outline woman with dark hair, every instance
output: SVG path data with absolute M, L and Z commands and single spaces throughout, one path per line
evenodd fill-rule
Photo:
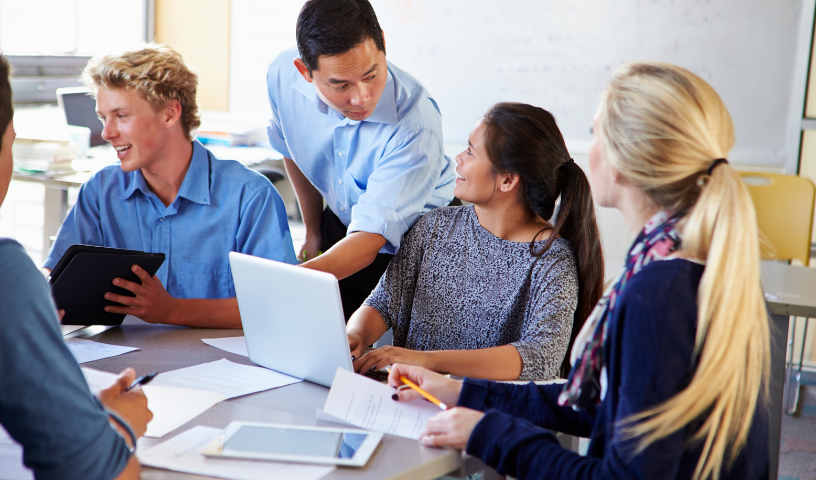
M 566 350 L 602 292 L 603 261 L 589 185 L 583 172 L 570 157 L 553 116 L 545 110 L 525 104 L 501 103 L 491 108 L 470 134 L 468 148 L 456 157 L 456 197 L 474 205 L 436 209 L 423 216 L 404 236 L 402 246 L 373 292 L 348 323 L 347 332 L 356 371 L 374 370 L 393 363 L 412 364 L 455 375 L 502 380 L 550 379 L 558 376 Z M 394 346 L 386 346 L 364 355 L 364 348 L 378 340 L 389 329 L 393 329 Z M 561 198 L 554 224 L 549 223 Z

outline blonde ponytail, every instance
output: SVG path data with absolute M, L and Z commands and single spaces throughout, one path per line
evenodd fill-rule
M 702 442 L 702 454 L 694 472 L 694 479 L 718 479 L 725 459 L 730 466 L 746 441 L 758 402 L 767 402 L 770 358 L 768 321 L 759 279 L 759 238 L 754 207 L 746 187 L 736 172 L 727 164 L 718 165 L 708 175 L 708 168 L 715 159 L 726 157 L 733 143 L 733 128 L 730 116 L 716 92 L 704 81 L 685 69 L 662 63 L 639 63 L 622 66 L 616 73 L 604 96 L 598 117 L 609 158 L 624 180 L 640 188 L 665 210 L 688 212 L 682 223 L 682 253 L 687 257 L 704 261 L 706 265 L 698 292 L 698 319 L 695 352 L 695 372 L 689 386 L 664 403 L 625 419 L 621 425 L 626 435 L 639 438 L 637 452 L 696 421 L 701 423 L 690 440 Z

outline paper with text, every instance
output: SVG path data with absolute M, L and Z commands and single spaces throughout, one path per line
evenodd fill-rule
M 210 339 L 202 339 L 203 342 L 209 345 L 231 353 L 248 357 L 248 353 L 244 336 L 237 337 L 216 338 Z
M 7 480 L 34 480 L 33 472 L 23 465 L 23 450 L 21 445 L 12 439 L 4 428 L 0 424 L 0 478 Z
M 145 451 L 139 448 L 137 455 L 142 465 L 201 475 L 212 476 L 236 480 L 274 480 L 283 479 L 316 480 L 332 472 L 335 467 L 317 466 L 278 462 L 212 458 L 201 455 L 200 451 L 217 436 L 222 433 L 222 429 L 203 426 L 196 426 L 180 434 Z
M 238 364 L 224 359 L 216 361 L 162 373 L 155 378 L 150 385 L 157 386 L 164 386 L 213 391 L 223 394 L 227 398 L 233 398 L 299 382 L 303 380 L 260 367 Z
M 127 347 L 105 344 L 84 339 L 76 338 L 65 339 L 67 346 L 78 363 L 84 363 L 112 357 L 140 349 L 133 347 Z
M 215 392 L 169 387 L 156 386 L 152 385 L 141 386 L 148 400 L 148 407 L 154 415 L 149 423 L 145 436 L 160 438 L 178 428 L 226 398 L 223 394 Z M 92 393 L 97 394 L 101 389 L 106 388 L 113 384 L 116 379 L 117 375 L 88 368 L 81 368 Z
M 396 402 L 391 398 L 395 390 L 387 385 L 360 375 L 338 368 L 323 410 L 326 413 L 361 428 L 408 438 L 417 439 L 430 418 L 441 412 L 440 408 L 423 400 L 417 400 L 410 402 Z

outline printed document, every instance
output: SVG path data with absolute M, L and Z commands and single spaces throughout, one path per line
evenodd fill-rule
M 248 357 L 248 353 L 244 336 L 240 336 L 238 337 L 215 338 L 211 339 L 201 339 L 204 343 L 228 352 Z
M 23 451 L 22 446 L 12 439 L 4 428 L 0 424 L 0 478 L 7 480 L 34 480 L 33 472 L 23 465 Z
M 84 339 L 78 338 L 67 338 L 65 342 L 78 363 L 84 363 L 112 357 L 140 349 L 133 347 L 127 347 L 105 344 Z
M 239 364 L 223 359 L 216 361 L 162 373 L 150 383 L 154 386 L 163 386 L 214 391 L 222 394 L 227 398 L 233 398 L 299 382 L 303 380 L 260 367 Z
M 138 459 L 142 465 L 187 473 L 238 480 L 286 480 L 290 479 L 309 480 L 316 480 L 332 472 L 335 467 L 305 465 L 301 464 L 232 459 L 208 458 L 199 453 L 217 436 L 223 433 L 222 429 L 204 426 L 196 426 L 180 434 L 145 451 L 140 448 L 137 452 Z
M 409 402 L 396 402 L 391 398 L 395 390 L 387 385 L 360 375 L 338 368 L 323 410 L 327 414 L 361 428 L 408 438 L 417 439 L 430 418 L 442 411 L 439 407 L 424 400 L 416 400 Z
M 152 384 L 141 387 L 148 399 L 148 407 L 153 414 L 153 419 L 149 422 L 145 436 L 160 438 L 173 431 L 225 399 L 225 395 L 215 392 L 169 387 L 156 386 Z M 95 394 L 113 384 L 118 375 L 88 368 L 81 368 L 91 390 Z

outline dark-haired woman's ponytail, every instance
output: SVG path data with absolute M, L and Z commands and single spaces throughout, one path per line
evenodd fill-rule
M 569 362 L 570 354 L 575 338 L 582 328 L 584 323 L 603 293 L 604 265 L 602 250 L 594 209 L 590 186 L 583 170 L 571 159 L 559 166 L 562 176 L 560 202 L 553 231 L 541 252 L 546 251 L 554 239 L 560 236 L 571 242 L 575 257 L 579 286 L 578 299 L 567 354 L 561 368 L 561 377 L 566 378 L 570 368 Z

